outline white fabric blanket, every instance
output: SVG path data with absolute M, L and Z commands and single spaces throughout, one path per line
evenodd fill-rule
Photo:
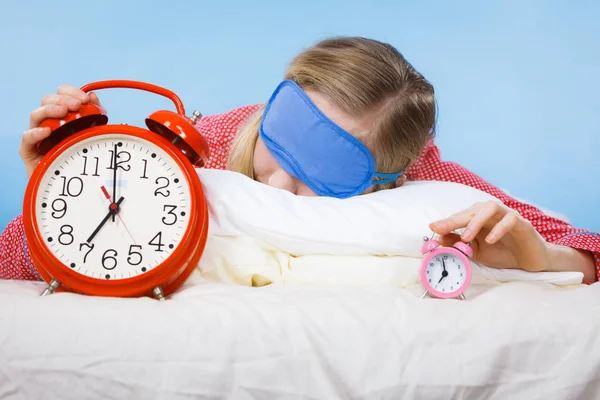
M 597 399 L 600 391 L 600 284 L 564 290 L 545 283 L 508 283 L 492 287 L 476 286 L 468 301 L 419 299 L 420 287 L 401 290 L 386 286 L 334 286 L 314 287 L 276 284 L 259 288 L 236 285 L 202 284 L 185 288 L 164 303 L 149 299 L 104 299 L 61 293 L 39 298 L 43 284 L 0 281 L 0 398 L 13 400 L 28 399 L 129 399 L 325 399 L 430 399 L 546 400 Z

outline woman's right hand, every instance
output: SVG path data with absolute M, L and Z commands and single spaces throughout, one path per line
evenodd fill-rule
M 88 93 L 84 92 L 79 89 L 69 85 L 62 85 L 58 89 L 56 94 L 45 95 L 41 102 L 41 106 L 30 113 L 29 129 L 24 132 L 19 150 L 19 154 L 24 162 L 28 177 L 30 177 L 42 157 L 37 148 L 38 143 L 49 136 L 51 132 L 49 127 L 39 127 L 40 123 L 47 118 L 61 118 L 71 111 L 77 111 L 83 103 L 91 103 L 101 106 L 99 99 L 95 93 Z

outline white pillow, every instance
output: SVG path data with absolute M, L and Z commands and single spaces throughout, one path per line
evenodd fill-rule
M 435 181 L 407 182 L 402 187 L 344 199 L 321 197 L 300 196 L 259 183 L 241 174 L 220 170 L 198 170 L 208 202 L 211 220 L 209 230 L 211 234 L 223 236 L 246 235 L 261 239 L 279 249 L 296 255 L 319 254 L 344 255 L 392 255 L 419 256 L 424 236 L 431 236 L 432 232 L 427 226 L 432 222 L 468 208 L 477 202 L 500 201 L 489 194 L 461 184 Z
M 209 238 L 198 267 L 202 273 L 227 282 L 250 285 L 258 278 L 268 282 L 347 284 L 388 284 L 404 287 L 418 282 L 418 270 L 423 256 L 420 251 L 425 236 L 431 237 L 430 223 L 466 209 L 477 202 L 500 201 L 487 193 L 458 183 L 430 181 L 408 182 L 401 187 L 346 199 L 300 196 L 259 183 L 241 174 L 229 171 L 202 169 L 198 171 L 209 207 Z M 507 270 L 505 274 L 487 273 L 487 278 L 494 280 L 540 280 L 541 275 L 529 275 L 523 271 Z M 566 275 L 545 277 L 570 283 L 581 279 L 580 273 Z

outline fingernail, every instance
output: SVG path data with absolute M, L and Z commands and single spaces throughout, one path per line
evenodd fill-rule
M 491 243 L 493 243 L 496 239 L 496 235 L 492 233 L 490 233 L 486 238 L 486 242 Z
M 461 236 L 462 238 L 466 240 L 470 240 L 472 235 L 472 231 L 468 229 L 465 229 L 465 230 Z

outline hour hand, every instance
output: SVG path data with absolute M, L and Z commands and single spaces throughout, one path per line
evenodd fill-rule
M 114 216 L 116 212 L 117 213 L 119 205 L 124 199 L 125 198 L 121 196 L 117 202 L 116 203 L 112 203 L 109 207 L 109 211 L 103 219 L 90 236 L 87 240 L 89 244 L 98 233 L 105 223 L 109 220 L 111 216 Z

